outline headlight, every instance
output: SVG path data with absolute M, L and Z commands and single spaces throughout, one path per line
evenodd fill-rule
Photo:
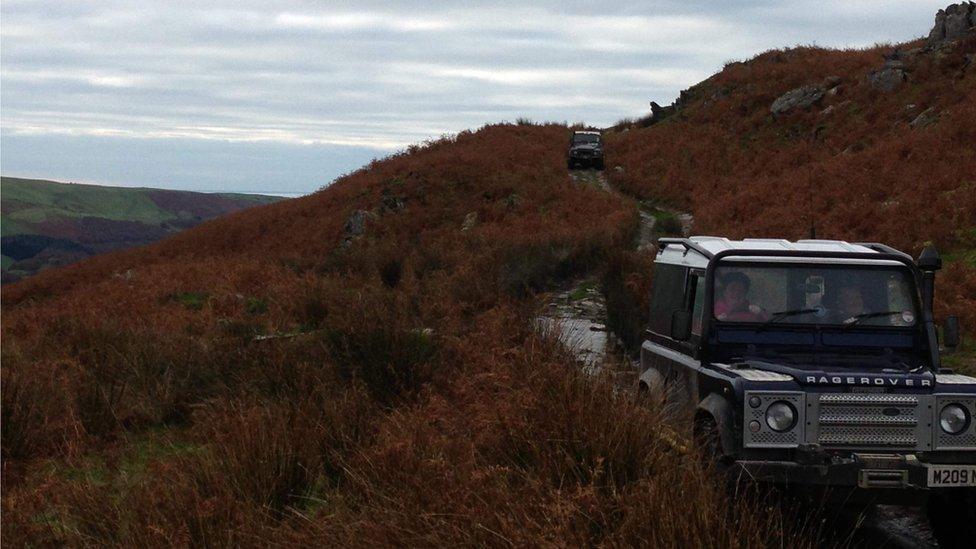
M 945 406 L 942 410 L 940 416 L 940 424 L 943 430 L 947 433 L 955 435 L 961 433 L 968 427 L 970 419 L 967 410 L 960 405 L 955 403 Z
M 797 417 L 796 410 L 788 403 L 784 401 L 777 401 L 768 407 L 766 411 L 766 422 L 769 427 L 775 431 L 780 432 L 784 432 L 790 430 L 795 426 Z

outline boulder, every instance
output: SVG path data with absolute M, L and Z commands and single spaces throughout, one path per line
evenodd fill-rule
M 353 237 L 362 235 L 365 230 L 365 223 L 367 219 L 374 217 L 374 213 L 364 210 L 357 210 L 351 214 L 344 226 L 344 231 L 347 236 L 351 236 Z
M 650 125 L 661 121 L 675 113 L 677 109 L 676 103 L 663 107 L 651 100 L 650 104 L 651 110 Z
M 903 62 L 896 60 L 890 60 L 885 63 L 883 67 L 867 74 L 867 80 L 870 85 L 882 91 L 891 92 L 897 89 L 907 78 Z
M 467 214 L 462 224 L 461 231 L 465 232 L 470 230 L 476 226 L 478 220 L 478 216 L 477 212 L 473 211 Z
M 807 85 L 789 91 L 778 98 L 771 104 L 770 111 L 774 114 L 783 114 L 796 109 L 804 109 L 817 103 L 823 98 L 825 91 L 822 87 L 813 85 Z
M 837 76 L 829 76 L 823 81 L 822 87 L 827 90 L 830 90 L 840 85 L 843 81 L 841 77 Z
M 505 200 L 505 204 L 506 208 L 511 209 L 516 209 L 521 205 L 522 201 L 520 196 L 515 193 L 511 193 Z
M 340 243 L 340 246 L 347 247 L 351 245 L 353 241 L 362 236 L 365 231 L 366 220 L 374 220 L 378 218 L 377 214 L 373 212 L 365 210 L 357 210 L 350 215 L 344 226 L 344 237 Z
M 395 213 L 403 209 L 405 205 L 404 200 L 396 196 L 389 194 L 385 194 L 382 198 L 380 207 L 381 213 Z
M 950 5 L 946 8 L 937 12 L 934 25 L 927 39 L 927 47 L 936 48 L 964 37 L 976 26 L 976 3 L 970 1 Z
M 910 126 L 917 129 L 926 127 L 933 124 L 938 121 L 938 116 L 935 111 L 935 107 L 930 107 L 922 112 L 910 122 Z

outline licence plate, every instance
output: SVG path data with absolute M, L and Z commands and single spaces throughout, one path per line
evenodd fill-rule
M 976 466 L 958 465 L 932 465 L 928 467 L 928 487 L 932 488 L 943 487 L 957 487 L 976 486 Z

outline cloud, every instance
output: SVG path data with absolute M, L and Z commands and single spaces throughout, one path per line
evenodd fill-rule
M 744 59 L 766 49 L 804 43 L 846 48 L 925 35 L 935 12 L 945 1 L 898 0 L 883 2 L 760 0 L 720 3 L 697 0 L 643 2 L 507 1 L 460 6 L 455 2 L 374 1 L 313 3 L 300 0 L 178 3 L 96 0 L 84 3 L 55 0 L 5 0 L 0 7 L 2 122 L 5 135 L 141 138 L 157 141 L 193 139 L 232 143 L 274 143 L 301 146 L 354 146 L 380 152 L 490 122 L 524 116 L 536 120 L 585 121 L 599 126 L 646 112 L 648 101 L 669 102 L 679 91 L 708 76 L 730 59 Z
M 285 28 L 295 28 L 331 31 L 372 31 L 381 30 L 397 32 L 417 32 L 445 30 L 451 28 L 451 22 L 441 19 L 430 19 L 414 17 L 399 17 L 393 14 L 367 13 L 354 13 L 314 14 L 279 13 L 275 18 L 275 24 Z

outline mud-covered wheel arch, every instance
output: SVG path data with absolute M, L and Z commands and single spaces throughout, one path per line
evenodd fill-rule
M 657 405 L 664 406 L 667 399 L 665 381 L 661 373 L 653 368 L 649 368 L 639 377 L 637 389 L 638 398 L 644 402 L 651 403 Z
M 930 496 L 926 506 L 926 510 L 931 527 L 940 547 L 948 549 L 965 548 L 973 547 L 974 539 L 976 539 L 976 489 L 970 488 L 955 488 Z
M 732 406 L 725 398 L 713 393 L 702 400 L 696 408 L 694 417 L 693 432 L 696 442 L 705 453 L 721 465 L 730 463 L 737 448 L 732 427 Z

